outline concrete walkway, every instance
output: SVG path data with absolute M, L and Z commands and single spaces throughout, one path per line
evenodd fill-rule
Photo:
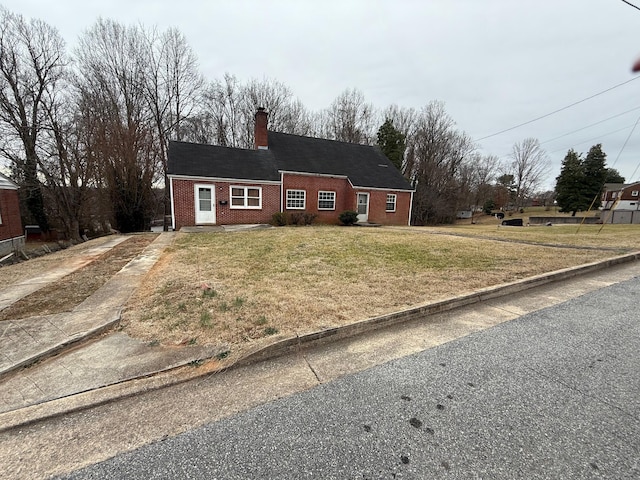
M 117 236 L 102 244 L 91 248 L 80 254 L 69 259 L 65 265 L 49 270 L 45 273 L 28 279 L 7 287 L 0 290 L 0 311 L 1 311 L 26 296 L 31 294 L 57 280 L 87 265 L 117 245 L 130 238 L 126 236 Z
M 175 233 L 164 233 L 92 295 L 70 312 L 1 322 L 0 342 L 0 412 L 10 411 L 136 378 L 144 377 L 162 371 L 214 356 L 220 352 L 220 347 L 169 348 L 146 344 L 119 333 L 106 336 L 82 348 L 55 358 L 49 358 L 77 344 L 93 339 L 114 326 L 119 321 L 121 309 L 165 248 L 174 241 Z M 16 288 L 9 288 L 9 293 L 3 296 L 7 306 L 25 295 L 27 290 L 32 292 L 89 262 L 128 237 L 119 237 L 78 257 L 66 265 L 32 281 L 24 281 Z M 40 362 L 37 366 L 27 369 L 22 368 Z

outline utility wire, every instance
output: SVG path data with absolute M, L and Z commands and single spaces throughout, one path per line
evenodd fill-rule
M 633 4 L 626 0 L 622 0 L 623 2 L 632 7 L 636 9 L 640 10 L 640 7 L 637 6 Z
M 626 130 L 631 127 L 635 127 L 635 125 L 628 125 L 624 127 L 613 131 L 602 134 L 596 136 L 586 140 L 572 143 L 569 147 L 557 149 L 552 151 L 548 152 L 550 154 L 569 149 L 579 145 L 601 139 L 601 138 Z
M 474 141 L 478 142 L 507 132 L 518 128 L 522 126 L 527 125 L 548 117 L 565 110 L 603 94 L 640 78 L 640 76 L 636 76 L 636 77 L 611 87 L 585 98 L 566 106 L 530 120 L 492 134 L 475 140 Z
M 640 121 L 640 116 L 639 116 L 634 125 L 632 129 L 629 133 L 615 160 L 611 166 L 611 168 L 613 168 L 619 159 L 628 142 L 636 127 Z
M 559 139 L 581 131 L 600 124 L 610 120 L 621 116 L 633 111 L 640 109 L 640 107 L 636 107 L 616 115 L 612 116 L 600 121 L 591 124 L 564 134 L 542 142 L 540 142 L 540 145 L 546 144 Z

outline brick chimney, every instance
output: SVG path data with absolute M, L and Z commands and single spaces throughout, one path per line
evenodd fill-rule
M 255 149 L 268 149 L 268 142 L 267 127 L 268 115 L 263 107 L 259 107 L 255 115 L 255 129 L 254 133 Z

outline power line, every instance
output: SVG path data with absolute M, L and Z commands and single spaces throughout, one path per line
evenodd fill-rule
M 636 107 L 626 111 L 586 126 L 572 131 L 551 139 L 540 142 L 540 145 L 546 144 L 559 139 L 589 128 L 600 124 L 610 120 L 621 116 L 633 111 L 640 109 L 640 107 Z
M 623 2 L 632 7 L 636 9 L 640 10 L 640 7 L 637 6 L 633 4 L 626 0 L 622 0 Z
M 598 140 L 604 137 L 626 130 L 630 127 L 635 128 L 635 125 L 629 125 L 619 129 L 603 134 L 591 138 L 577 143 L 572 143 L 570 147 L 561 148 L 547 153 L 552 154 L 561 151 L 567 150 L 576 146 L 581 145 L 585 143 L 592 142 L 595 140 Z
M 475 140 L 477 142 L 496 136 L 529 124 L 533 123 L 537 121 L 548 117 L 565 110 L 603 94 L 640 78 L 640 75 L 631 79 L 621 83 L 613 86 L 602 91 L 580 100 L 566 106 L 530 120 L 492 134 Z
M 614 167 L 621 155 L 628 142 L 636 127 L 640 121 L 640 116 L 639 116 L 634 125 L 632 129 L 626 139 L 617 156 L 611 167 L 612 168 Z

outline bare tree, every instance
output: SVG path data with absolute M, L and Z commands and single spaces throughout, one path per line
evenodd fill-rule
M 167 173 L 168 147 L 169 139 L 182 140 L 183 134 L 187 129 L 185 122 L 196 111 L 204 81 L 199 71 L 196 57 L 183 36 L 177 29 L 170 29 L 160 35 L 154 30 L 147 31 L 140 28 L 137 33 L 146 43 L 141 56 L 139 68 L 145 72 L 143 79 L 146 97 L 156 131 L 165 185 L 164 194 L 164 230 L 168 230 L 168 216 L 171 212 Z
M 476 152 L 470 159 L 470 166 L 472 170 L 472 187 L 474 202 L 474 206 L 483 206 L 485 202 L 492 199 L 494 190 L 493 183 L 501 167 L 501 162 L 498 156 L 492 155 L 482 155 Z
M 95 208 L 91 209 L 95 199 L 95 186 L 96 170 L 94 162 L 87 154 L 84 142 L 90 135 L 80 116 L 76 112 L 78 111 L 74 96 L 68 94 L 59 100 L 48 102 L 46 112 L 48 126 L 43 135 L 43 153 L 40 160 L 41 171 L 46 181 L 46 193 L 49 200 L 49 209 L 68 237 L 75 240 L 81 240 L 82 231 L 89 228 L 100 216 Z
M 353 143 L 370 144 L 375 143 L 376 126 L 377 122 L 374 109 L 372 104 L 366 102 L 363 93 L 356 89 L 346 89 L 333 101 L 327 111 L 327 128 L 326 137 L 335 140 Z
M 49 223 L 45 212 L 41 182 L 38 175 L 38 160 L 39 137 L 46 123 L 45 110 L 52 106 L 46 103 L 55 98 L 54 92 L 61 77 L 66 63 L 64 42 L 56 29 L 41 21 L 33 19 L 28 21 L 0 6 L 0 129 L 2 140 L 0 151 L 12 164 L 14 171 L 18 174 L 27 196 L 26 201 L 29 211 L 44 232 L 49 230 Z
M 473 141 L 466 134 L 456 131 L 453 119 L 446 113 L 443 103 L 434 101 L 428 104 L 418 115 L 415 132 L 407 141 L 406 172 L 416 190 L 414 195 L 413 220 L 416 224 L 448 223 L 454 219 L 459 206 L 462 168 L 474 149 Z
M 541 148 L 538 140 L 533 138 L 527 138 L 514 144 L 511 156 L 512 158 L 510 174 L 514 175 L 515 189 L 515 199 L 517 208 L 523 206 L 526 199 L 533 194 L 548 175 L 548 171 L 549 161 L 546 152 Z
M 152 186 L 161 176 L 162 167 L 160 143 L 145 89 L 145 70 L 140 68 L 147 43 L 141 30 L 135 27 L 125 27 L 113 21 L 99 20 L 80 39 L 76 55 L 78 69 L 77 86 L 81 96 L 82 114 L 86 122 L 96 126 L 94 133 L 87 143 L 89 149 L 99 166 L 102 185 L 108 192 L 116 227 L 123 231 L 136 231 L 148 229 L 155 207 Z

